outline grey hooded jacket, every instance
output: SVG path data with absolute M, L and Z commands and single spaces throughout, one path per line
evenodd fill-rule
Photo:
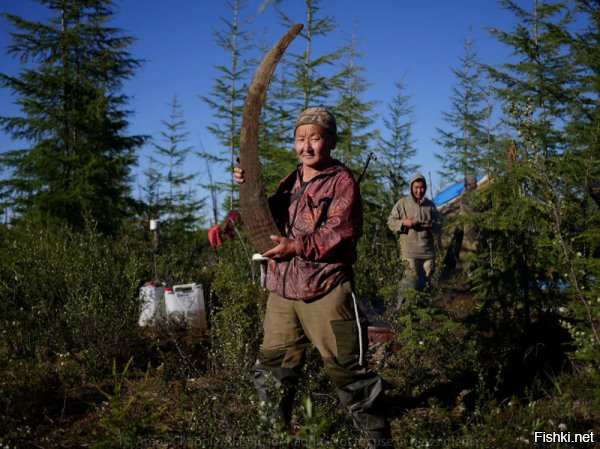
M 421 180 L 426 183 L 425 177 L 421 173 L 417 173 L 411 177 L 409 187 L 411 194 L 400 199 L 393 207 L 387 221 L 389 229 L 396 233 L 400 234 L 400 242 L 403 259 L 429 259 L 435 257 L 435 237 L 441 230 L 442 222 L 441 217 L 432 201 L 425 197 L 420 204 L 412 194 L 412 186 L 415 181 Z M 403 226 L 402 221 L 407 218 L 411 218 L 418 222 L 433 221 L 434 225 L 432 229 L 423 229 L 418 226 L 411 228 L 407 228 Z

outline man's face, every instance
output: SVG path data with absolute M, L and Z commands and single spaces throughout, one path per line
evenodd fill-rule
M 418 200 L 422 200 L 425 196 L 426 188 L 425 182 L 421 180 L 416 180 L 418 181 L 413 182 L 411 186 L 411 192 L 414 197 Z
M 469 192 L 477 188 L 477 183 L 469 183 L 471 184 L 466 184 L 465 189 L 468 193 Z
M 294 141 L 294 149 L 300 161 L 304 166 L 317 169 L 322 168 L 330 158 L 330 154 L 335 144 L 334 138 L 328 135 L 319 125 L 313 124 L 305 124 L 297 127 L 295 132 Z

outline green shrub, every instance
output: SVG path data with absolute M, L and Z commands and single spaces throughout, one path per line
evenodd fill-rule
M 146 276 L 136 252 L 91 229 L 80 232 L 73 232 L 66 228 L 47 228 L 31 224 L 4 230 L 4 238 L 0 244 L 0 350 L 1 358 L 0 368 L 7 376 L 0 389 L 0 421 L 4 429 L 11 429 L 5 441 L 23 442 L 32 436 L 40 423 L 60 421 L 71 412 L 71 395 L 76 391 L 87 394 L 82 386 L 91 380 L 102 378 L 111 359 L 127 359 L 132 349 L 139 315 L 138 287 Z M 23 428 L 29 429 L 29 435 L 18 430 Z
M 166 404 L 144 410 L 139 410 L 144 395 L 149 389 L 149 380 L 150 368 L 148 368 L 144 377 L 140 383 L 134 383 L 126 378 L 133 358 L 129 358 L 121 372 L 118 371 L 115 359 L 112 366 L 113 383 L 110 391 L 106 391 L 100 387 L 98 387 L 105 398 L 105 410 L 98 424 L 105 433 L 105 437 L 93 444 L 92 449 L 132 448 L 137 447 L 137 442 L 140 436 L 157 426 L 163 431 L 167 430 L 167 426 L 158 424 L 168 408 Z
M 385 238 L 370 242 L 365 236 L 359 241 L 358 250 L 358 259 L 354 266 L 355 278 L 355 289 L 358 297 L 367 304 L 378 306 L 389 306 L 397 300 L 400 294 L 399 286 L 403 273 L 399 247 L 395 239 Z
M 209 302 L 211 306 L 211 322 L 213 331 L 212 360 L 214 364 L 214 369 L 224 370 L 235 377 L 244 376 L 250 376 L 249 370 L 256 358 L 258 347 L 262 339 L 262 322 L 267 292 L 238 270 L 232 263 L 222 262 L 216 266 Z
M 53 359 L 60 354 L 77 353 L 90 369 L 89 373 L 101 372 L 112 357 L 123 358 L 127 356 L 132 336 L 136 329 L 139 312 L 138 289 L 145 276 L 142 265 L 135 252 L 90 229 L 80 233 L 74 233 L 65 228 L 50 230 L 30 226 L 20 230 L 15 230 L 1 249 L 0 282 L 0 319 L 2 326 L 2 342 L 11 357 Z

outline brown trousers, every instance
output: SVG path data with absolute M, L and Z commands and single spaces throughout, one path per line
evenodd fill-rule
M 306 350 L 310 342 L 317 348 L 324 362 L 328 374 L 337 386 L 342 386 L 364 376 L 366 372 L 363 353 L 367 351 L 367 335 L 366 322 L 353 299 L 351 282 L 343 282 L 322 298 L 310 301 L 299 301 L 285 299 L 274 293 L 269 295 L 264 323 L 264 338 L 259 353 L 259 362 L 267 365 L 296 370 L 300 370 L 304 363 Z
M 405 265 L 403 284 L 418 291 L 423 291 L 430 281 L 435 269 L 435 258 L 425 259 L 416 259 L 412 258 L 410 259 L 404 259 Z

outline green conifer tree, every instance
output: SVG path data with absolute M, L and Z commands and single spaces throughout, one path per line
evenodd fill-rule
M 332 76 L 325 73 L 325 68 L 334 64 L 339 57 L 339 52 L 335 51 L 315 56 L 313 46 L 314 42 L 318 39 L 322 39 L 329 35 L 336 27 L 334 18 L 330 16 L 318 17 L 321 10 L 320 0 L 305 0 L 306 8 L 306 23 L 300 35 L 306 42 L 305 51 L 301 54 L 290 53 L 290 62 L 293 72 L 293 78 L 291 82 L 293 88 L 294 108 L 296 114 L 310 106 L 320 106 L 327 105 L 333 91 L 333 81 Z M 288 27 L 297 22 L 280 11 L 280 16 L 284 25 Z
M 381 136 L 377 136 L 375 149 L 376 159 L 371 161 L 360 188 L 365 201 L 365 237 L 359 241 L 359 258 L 356 271 L 361 273 L 358 282 L 359 291 L 368 292 L 371 299 L 382 300 L 389 288 L 401 272 L 397 269 L 400 263 L 397 243 L 387 228 L 387 218 L 393 205 L 401 196 L 409 174 L 417 168 L 410 160 L 416 153 L 412 136 L 412 127 L 414 122 L 412 114 L 413 108 L 410 102 L 410 98 L 405 92 L 405 86 L 400 80 L 394 84 L 397 89 L 396 94 L 387 105 L 387 114 L 383 115 L 384 130 Z
M 387 135 L 379 137 L 376 168 L 378 180 L 384 192 L 384 202 L 388 211 L 393 205 L 405 192 L 408 185 L 408 179 L 420 166 L 410 162 L 417 152 L 412 134 L 412 128 L 415 123 L 413 113 L 414 107 L 410 102 L 410 97 L 406 92 L 406 85 L 400 80 L 395 82 L 396 94 L 387 105 L 387 114 L 383 118 L 384 127 Z
M 569 109 L 565 129 L 568 141 L 568 145 L 560 165 L 560 182 L 550 179 L 550 186 L 556 189 L 557 184 L 563 187 L 555 196 L 554 206 L 555 226 L 561 234 L 559 240 L 564 253 L 565 269 L 570 275 L 569 279 L 577 295 L 572 308 L 579 321 L 567 327 L 577 344 L 577 356 L 591 364 L 595 371 L 595 381 L 600 383 L 600 303 L 595 300 L 600 270 L 600 210 L 597 203 L 590 198 L 590 185 L 600 177 L 600 3 L 592 0 L 576 0 L 575 11 L 580 17 L 581 27 L 569 33 L 568 38 L 570 52 L 574 61 L 576 75 L 568 89 Z M 569 229 L 577 229 L 578 233 L 569 232 Z
M 526 10 L 512 1 L 504 0 L 502 4 L 517 17 L 517 23 L 512 32 L 492 30 L 493 34 L 510 47 L 513 54 L 512 61 L 494 68 L 486 67 L 494 82 L 494 88 L 504 109 L 503 121 L 513 140 L 513 148 L 506 164 L 499 160 L 495 168 L 494 182 L 477 194 L 482 200 L 481 212 L 471 219 L 477 221 L 491 251 L 480 254 L 481 269 L 477 271 L 474 282 L 486 300 L 484 311 L 494 316 L 503 325 L 528 331 L 532 317 L 555 305 L 561 298 L 554 289 L 562 282 L 578 283 L 572 279 L 564 279 L 571 263 L 564 243 L 573 238 L 568 229 L 580 213 L 570 208 L 565 200 L 574 186 L 568 175 L 570 163 L 565 127 L 570 100 L 568 88 L 576 78 L 572 54 L 569 50 L 566 30 L 571 18 L 571 12 L 563 2 L 552 3 L 540 0 L 534 0 L 531 10 Z M 564 214 L 568 209 L 575 212 L 570 216 Z
M 358 65 L 358 61 L 361 55 L 357 47 L 359 45 L 354 31 L 347 45 L 340 50 L 342 64 L 339 71 L 333 79 L 337 96 L 337 100 L 334 109 L 337 118 L 338 134 L 337 148 L 341 153 L 341 159 L 344 164 L 358 171 L 362 168 L 377 133 L 370 129 L 375 120 L 373 109 L 375 105 L 375 101 L 368 101 L 364 99 L 365 93 L 370 85 L 364 75 L 365 67 Z
M 161 181 L 161 174 L 158 166 L 158 162 L 155 157 L 151 155 L 148 158 L 147 168 L 143 172 L 143 179 L 145 183 L 139 188 L 143 194 L 140 195 L 140 202 L 144 204 L 147 217 L 144 217 L 148 220 L 153 219 L 158 219 L 160 216 Z
M 183 231 L 191 229 L 199 218 L 199 212 L 202 202 L 195 199 L 195 194 L 190 185 L 191 181 L 196 177 L 196 172 L 184 171 L 188 158 L 192 151 L 192 147 L 186 144 L 190 133 L 184 129 L 186 124 L 182 108 L 175 95 L 170 105 L 171 109 L 168 120 L 161 120 L 164 129 L 159 132 L 160 142 L 152 143 L 155 150 L 155 165 L 159 172 L 163 194 L 159 197 L 158 204 L 160 209 L 159 213 L 167 229 Z
M 438 138 L 433 140 L 445 150 L 434 155 L 441 161 L 441 169 L 439 173 L 445 178 L 455 181 L 461 181 L 466 173 L 481 173 L 485 168 L 484 157 L 491 142 L 487 122 L 490 112 L 489 104 L 486 104 L 485 92 L 481 80 L 482 71 L 474 48 L 474 43 L 469 33 L 463 41 L 464 51 L 464 56 L 460 58 L 460 66 L 452 70 L 457 82 L 452 88 L 450 111 L 442 113 L 444 121 L 450 126 L 446 129 L 437 128 Z
M 539 143 L 535 148 L 539 156 L 546 158 L 553 156 L 564 149 L 564 136 L 562 132 L 567 104 L 565 93 L 565 89 L 575 77 L 571 54 L 567 50 L 567 43 L 565 29 L 572 19 L 572 15 L 564 2 L 549 2 L 545 0 L 534 0 L 531 10 L 527 10 L 511 0 L 500 0 L 501 4 L 516 16 L 519 21 L 512 32 L 490 29 L 491 33 L 501 42 L 512 48 L 515 56 L 511 62 L 504 63 L 497 67 L 485 66 L 494 83 L 496 93 L 502 102 L 530 106 L 535 108 L 533 115 L 536 122 L 532 124 Z M 510 114 L 505 116 L 507 126 L 514 130 L 519 125 L 512 122 Z
M 583 15 L 582 22 L 586 25 L 569 35 L 569 44 L 578 76 L 574 77 L 569 91 L 570 107 L 568 114 L 569 118 L 566 128 L 568 132 L 570 147 L 578 152 L 590 169 L 582 169 L 586 176 L 582 183 L 587 184 L 591 181 L 599 178 L 600 164 L 590 164 L 586 162 L 597 161 L 600 157 L 600 88 L 600 26 L 600 5 L 597 1 L 589 0 L 576 0 L 577 11 Z
M 130 168 L 135 161 L 135 149 L 143 143 L 145 137 L 127 135 L 128 97 L 121 93 L 122 83 L 132 76 L 140 61 L 132 58 L 126 50 L 133 40 L 109 24 L 114 14 L 111 3 L 99 0 L 65 0 L 60 2 L 37 0 L 51 12 L 46 23 L 30 21 L 14 15 L 4 15 L 15 29 L 8 52 L 23 61 L 23 68 L 18 76 L 0 75 L 0 85 L 12 90 L 21 109 L 22 116 L 0 118 L 0 126 L 14 138 L 25 142 L 24 148 L 10 150 L 1 155 L 0 163 L 8 172 L 8 177 L 1 183 L 15 194 L 8 200 L 18 216 L 36 215 L 48 222 L 66 222 L 77 228 L 82 228 L 87 220 L 95 222 L 100 230 L 110 233 L 115 232 L 130 207 Z
M 222 19 L 223 29 L 213 31 L 216 44 L 228 55 L 229 61 L 228 65 L 219 65 L 215 66 L 218 73 L 211 93 L 207 96 L 201 96 L 202 101 L 206 102 L 213 111 L 214 122 L 206 128 L 217 138 L 217 140 L 226 150 L 220 154 L 226 153 L 220 160 L 227 164 L 227 172 L 230 176 L 230 181 L 225 185 L 228 189 L 228 203 L 226 208 L 233 209 L 237 187 L 233 178 L 233 168 L 236 163 L 236 156 L 239 146 L 239 137 L 243 105 L 247 91 L 247 77 L 250 69 L 248 60 L 244 56 L 253 46 L 251 42 L 251 33 L 246 29 L 248 21 L 241 20 L 240 15 L 243 8 L 240 0 L 235 0 L 227 3 L 231 10 L 232 20 Z
M 337 119 L 338 137 L 336 153 L 339 159 L 354 172 L 355 176 L 358 180 L 363 172 L 365 173 L 360 181 L 364 207 L 365 235 L 372 241 L 374 229 L 379 229 L 381 219 L 380 215 L 381 207 L 380 188 L 372 174 L 372 170 L 364 170 L 371 154 L 375 152 L 374 144 L 379 132 L 371 128 L 375 120 L 374 107 L 376 102 L 363 99 L 369 86 L 364 74 L 365 68 L 358 63 L 361 54 L 358 50 L 358 42 L 354 31 L 347 44 L 339 50 L 341 60 L 339 71 L 332 79 L 335 87 L 336 101 L 333 109 Z

